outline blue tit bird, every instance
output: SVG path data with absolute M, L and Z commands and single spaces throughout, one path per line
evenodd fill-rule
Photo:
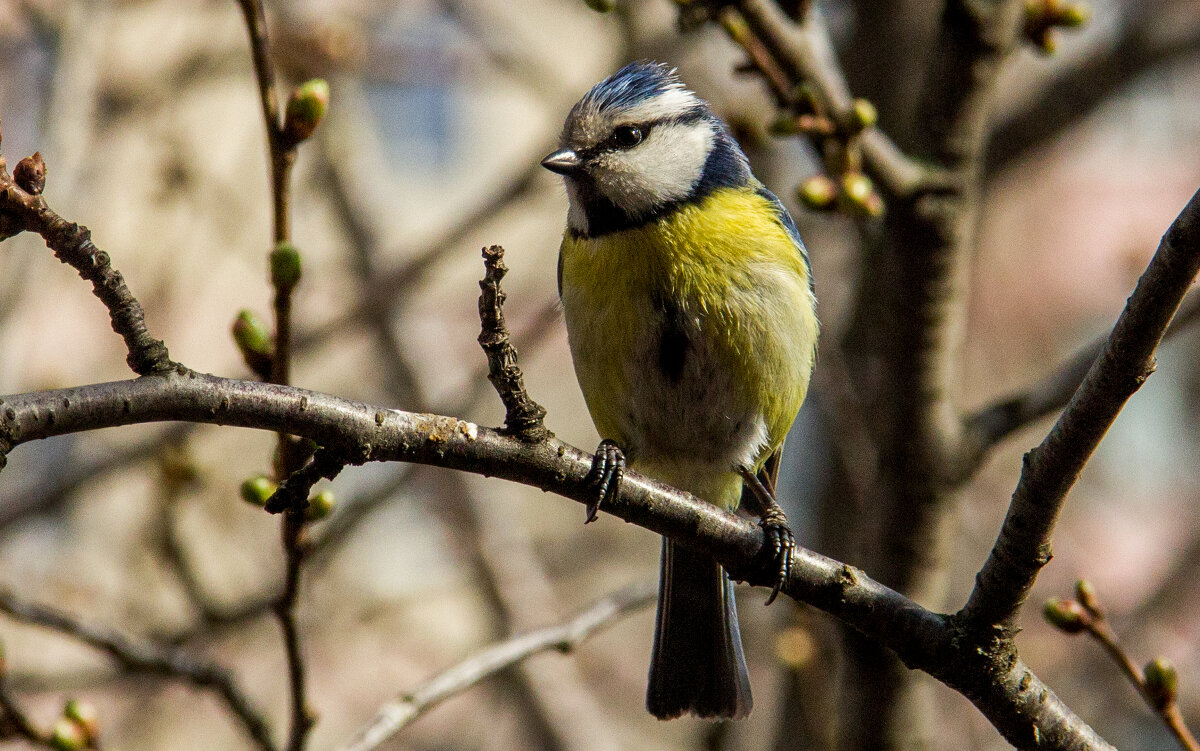
M 794 540 L 772 492 L 782 443 L 806 395 L 815 356 L 818 327 L 808 258 L 794 223 L 780 201 L 752 176 L 746 157 L 720 119 L 663 64 L 638 61 L 596 85 L 569 111 L 558 149 L 541 163 L 564 178 L 570 206 L 558 264 L 559 289 L 575 371 L 601 441 L 592 470 L 598 493 L 587 518 L 618 488 L 624 464 L 731 511 L 745 499 L 759 514 L 777 564 L 778 586 L 786 577 Z M 706 554 L 664 538 L 655 636 L 646 704 L 651 714 L 664 720 L 691 713 L 701 717 L 742 718 L 750 712 L 752 701 L 731 583 L 723 569 Z

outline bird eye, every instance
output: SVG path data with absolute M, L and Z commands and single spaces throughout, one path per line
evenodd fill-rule
M 630 125 L 625 125 L 614 128 L 613 135 L 613 140 L 618 147 L 625 148 L 630 148 L 639 144 L 644 138 L 643 132 L 639 127 Z

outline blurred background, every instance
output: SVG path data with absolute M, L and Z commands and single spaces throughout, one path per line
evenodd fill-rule
M 744 57 L 716 25 L 681 34 L 669 0 L 624 1 L 602 16 L 576 0 L 300 0 L 267 4 L 277 65 L 287 83 L 324 75 L 333 88 L 329 118 L 299 151 L 293 233 L 305 263 L 296 297 L 295 385 L 407 410 L 440 412 L 494 426 L 504 419 L 476 339 L 481 245 L 506 246 L 508 314 L 531 395 L 549 409 L 548 426 L 566 441 L 590 449 L 597 441 L 573 375 L 555 294 L 555 259 L 567 208 L 561 180 L 539 168 L 571 104 L 595 82 L 633 58 L 665 60 L 735 128 L 762 179 L 789 204 L 811 251 L 826 342 L 843 332 L 866 223 L 797 206 L 794 188 L 821 167 L 805 141 L 766 135 L 776 110 L 760 79 L 735 72 Z M 270 211 L 264 134 L 242 17 L 233 0 L 0 0 L 0 113 L 8 163 L 39 149 L 49 166 L 46 199 L 64 217 L 88 225 L 146 307 L 148 324 L 176 359 L 199 371 L 248 378 L 228 328 L 241 308 L 269 314 Z M 1186 0 L 1095 0 L 1089 27 L 1062 37 L 1054 57 L 1023 47 L 1003 75 L 957 384 L 961 406 L 974 407 L 1031 383 L 1111 326 L 1160 237 L 1200 181 L 1200 4 Z M 426 468 L 380 465 L 347 469 L 332 485 L 337 509 L 314 529 L 318 547 L 304 573 L 300 618 L 312 703 L 320 715 L 309 748 L 333 749 L 389 699 L 508 633 L 558 622 L 604 593 L 658 576 L 659 541 L 650 533 L 607 516 L 584 529 L 581 506 L 500 481 Z M 0 479 L 0 587 L 131 634 L 176 640 L 231 667 L 280 733 L 286 725 L 287 685 L 281 641 L 266 606 L 282 584 L 277 520 L 239 499 L 239 483 L 270 468 L 274 435 L 212 426 L 140 426 L 55 439 L 15 449 Z M 1090 578 L 1137 661 L 1164 653 L 1180 667 L 1184 716 L 1200 723 L 1200 376 L 1200 337 L 1183 333 L 1163 348 L 1157 373 L 1130 402 L 1072 493 L 1019 638 L 1025 660 L 1087 721 L 1121 749 L 1172 749 L 1171 739 L 1096 646 L 1043 624 L 1039 604 Z M 642 707 L 654 612 L 647 607 L 568 656 L 543 655 L 436 708 L 383 749 L 792 749 L 833 747 L 840 636 L 823 614 L 746 589 L 738 596 L 757 703 L 750 720 L 724 727 L 689 719 L 659 724 Z M 48 726 L 69 696 L 96 704 L 107 748 L 250 748 L 216 699 L 173 682 L 124 674 L 95 650 L 0 616 L 10 685 L 37 721 Z M 33 236 L 0 245 L 0 394 L 128 378 L 122 345 L 90 290 Z M 904 145 L 940 4 L 930 0 L 820 2 L 854 92 L 876 103 L 882 127 Z M 994 539 L 1027 450 L 1045 435 L 1046 421 L 1008 439 L 965 491 L 956 518 L 942 610 L 960 607 Z M 792 433 L 781 494 L 802 543 L 820 548 L 829 506 L 850 495 L 836 485 L 830 425 L 817 387 Z M 1009 747 L 963 697 L 929 679 L 935 749 Z

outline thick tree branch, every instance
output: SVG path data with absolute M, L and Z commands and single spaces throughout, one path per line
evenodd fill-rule
M 265 751 L 275 751 L 268 724 L 237 686 L 232 676 L 223 667 L 202 661 L 181 650 L 153 642 L 138 640 L 120 633 L 85 623 L 68 614 L 51 607 L 22 601 L 9 592 L 0 589 L 0 611 L 21 622 L 49 628 L 106 653 L 126 671 L 156 675 L 181 681 L 217 695 L 227 706 L 259 748 Z
M 0 432 L 13 446 L 53 435 L 121 425 L 168 420 L 192 421 L 288 432 L 377 461 L 403 461 L 440 466 L 524 483 L 587 504 L 594 493 L 588 481 L 593 456 L 553 438 L 533 444 L 456 418 L 396 411 L 291 387 L 183 372 L 133 380 L 4 397 L 0 402 Z M 1004 680 L 992 685 L 998 664 L 978 664 L 983 659 L 959 640 L 945 617 L 931 612 L 851 567 L 804 549 L 797 550 L 784 594 L 825 610 L 895 651 L 911 668 L 924 670 L 966 694 L 1009 740 L 1025 747 L 1052 749 L 1108 748 L 1093 732 L 1019 662 L 1005 661 L 999 674 Z M 619 495 L 605 508 L 610 514 L 707 551 L 730 570 L 757 584 L 768 585 L 762 532 L 751 523 L 637 473 L 628 472 Z M 1042 741 L 1031 743 L 1028 735 L 1036 728 Z
M 520 635 L 488 647 L 409 692 L 382 706 L 373 719 L 357 732 L 353 740 L 341 747 L 341 751 L 369 751 L 376 748 L 401 729 L 441 702 L 470 688 L 481 681 L 532 656 L 548 651 L 571 652 L 590 636 L 611 625 L 624 616 L 638 611 L 654 601 L 658 586 L 652 582 L 629 587 L 609 595 L 565 623 Z
M 976 586 L 959 617 L 978 634 L 998 626 L 1009 630 L 1039 572 L 1051 557 L 1051 535 L 1060 510 L 1082 468 L 1126 402 L 1154 369 L 1154 351 L 1200 267 L 1200 194 L 1198 190 L 1169 229 L 1121 315 L 1103 350 L 1045 440 L 1028 454 L 1007 515 L 992 551 L 978 576 Z

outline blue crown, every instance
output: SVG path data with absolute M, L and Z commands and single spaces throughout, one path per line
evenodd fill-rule
M 614 74 L 594 86 L 579 102 L 579 107 L 594 107 L 598 110 L 627 108 L 660 95 L 669 90 L 683 88 L 675 69 L 658 62 L 644 60 L 628 64 Z

